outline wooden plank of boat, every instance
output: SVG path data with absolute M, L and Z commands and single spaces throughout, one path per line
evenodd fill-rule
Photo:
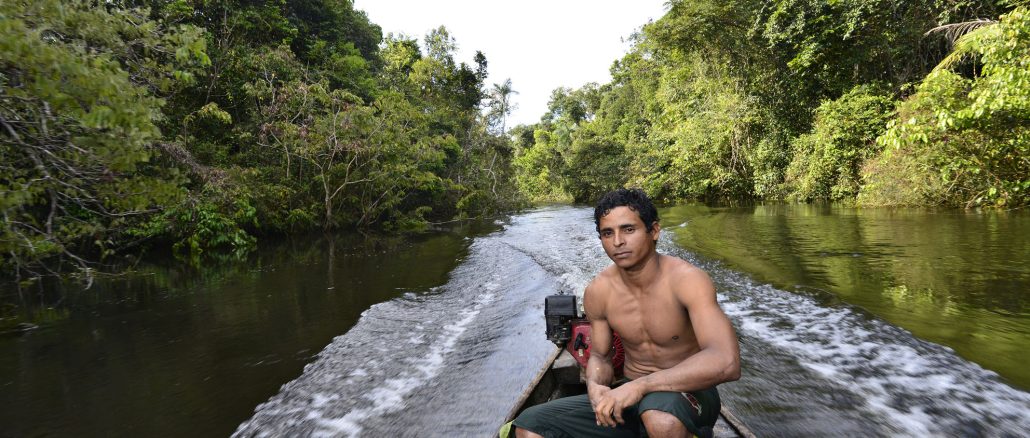
M 551 373 L 554 362 L 557 358 L 564 350 L 556 347 L 549 355 L 544 365 L 537 373 L 529 386 L 522 392 L 514 405 L 509 411 L 504 422 L 505 424 L 513 420 L 522 410 L 536 404 L 527 404 L 528 400 L 541 383 L 547 374 Z
M 506 417 L 505 424 L 511 421 L 524 409 L 553 399 L 585 392 L 585 387 L 582 385 L 578 366 L 574 358 L 565 350 L 556 347 L 549 355 L 544 365 L 537 373 L 531 383 L 520 395 Z M 720 409 L 720 416 L 714 428 L 714 437 L 719 438 L 737 437 L 744 438 L 756 438 L 756 434 L 724 405 Z

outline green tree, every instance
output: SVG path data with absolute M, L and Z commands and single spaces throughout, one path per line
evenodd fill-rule
M 418 130 L 419 113 L 397 94 L 385 94 L 372 105 L 363 105 L 359 98 L 342 90 L 331 90 L 326 83 L 309 84 L 290 82 L 271 87 L 256 85 L 251 92 L 262 103 L 262 112 L 266 121 L 261 128 L 261 142 L 274 150 L 282 150 L 285 162 L 295 161 L 299 170 L 293 174 L 299 184 L 310 183 L 320 199 L 322 223 L 326 229 L 347 225 L 367 226 L 381 221 L 392 222 L 409 220 L 411 215 L 419 217 L 427 211 L 428 205 L 417 206 L 412 210 L 404 210 L 400 205 L 412 191 L 439 191 L 445 186 L 438 174 L 442 169 L 446 149 L 457 149 L 457 145 L 452 137 L 420 137 Z
M 488 93 L 487 110 L 487 114 L 488 124 L 496 130 L 499 135 L 503 135 L 507 132 L 506 125 L 507 118 L 518 106 L 511 101 L 512 94 L 519 94 L 512 87 L 512 80 L 509 78 L 500 84 L 494 84 Z
M 885 146 L 884 152 L 866 168 L 868 184 L 862 191 L 860 201 L 869 204 L 928 204 L 1019 206 L 1030 202 L 1030 71 L 1030 11 L 1025 5 L 1003 15 L 997 23 L 977 28 L 959 39 L 952 54 L 919 84 L 916 93 L 904 102 L 890 128 L 878 141 Z M 967 76 L 953 70 L 962 68 L 962 59 L 974 62 L 974 75 Z
M 570 150 L 563 176 L 565 181 L 566 190 L 575 202 L 593 203 L 606 193 L 624 186 L 628 178 L 625 153 L 622 144 L 596 131 L 595 125 L 591 124 L 578 131 Z
M 793 198 L 804 200 L 822 199 L 837 200 L 850 200 L 856 197 L 863 182 L 860 170 L 865 161 L 876 155 L 881 149 L 875 139 L 886 130 L 886 125 L 893 112 L 893 97 L 874 86 L 859 85 L 836 100 L 824 102 L 816 111 L 816 118 L 812 132 L 797 137 L 793 143 L 793 159 L 786 171 L 786 191 Z
M 520 191 L 532 202 L 556 202 L 570 200 L 564 190 L 561 179 L 561 172 L 565 166 L 564 158 L 554 145 L 550 131 L 543 129 L 536 129 L 533 134 L 534 142 L 531 147 L 521 149 L 513 161 L 516 168 L 516 182 Z
M 95 266 L 89 260 L 109 255 L 124 244 L 128 230 L 181 197 L 181 178 L 174 170 L 151 165 L 162 153 L 155 147 L 162 136 L 154 120 L 161 120 L 162 95 L 170 94 L 194 80 L 196 69 L 208 63 L 201 31 L 191 26 L 168 27 L 147 18 L 149 12 L 112 3 L 98 8 L 93 2 L 45 0 L 41 1 L 4 1 L 0 20 L 0 138 L 0 207 L 4 220 L 0 235 L 0 263 L 17 273 L 34 275 L 68 261 L 87 273 Z
M 906 3 L 878 0 L 831 2 L 815 0 L 786 0 L 669 1 L 668 12 L 633 36 L 633 50 L 612 66 L 612 84 L 554 91 L 549 108 L 535 129 L 547 132 L 546 150 L 522 154 L 521 179 L 537 194 L 552 190 L 572 192 L 577 200 L 592 189 L 577 186 L 587 160 L 583 150 L 573 147 L 583 134 L 583 144 L 613 143 L 613 150 L 622 150 L 624 184 L 642 187 L 658 199 L 707 198 L 781 198 L 853 200 L 863 181 L 860 170 L 882 147 L 871 140 L 883 132 L 896 100 L 912 92 L 911 83 L 924 77 L 947 52 L 944 39 L 923 36 L 926 30 L 949 21 L 993 15 L 1006 7 L 994 1 L 921 1 Z M 958 73 L 975 74 L 977 66 L 966 63 Z

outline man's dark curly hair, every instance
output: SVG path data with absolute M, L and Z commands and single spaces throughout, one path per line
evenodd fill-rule
M 596 206 L 594 214 L 595 227 L 599 233 L 599 225 L 600 219 L 610 213 L 611 210 L 620 206 L 625 206 L 636 212 L 644 223 L 648 232 L 653 231 L 653 226 L 659 219 L 657 209 L 644 191 L 640 189 L 627 189 L 623 188 L 610 192 L 603 196 Z

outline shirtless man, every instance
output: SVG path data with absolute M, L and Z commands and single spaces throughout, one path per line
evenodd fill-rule
M 739 379 L 740 374 L 738 342 L 731 324 L 718 305 L 712 281 L 705 272 L 682 259 L 656 253 L 656 245 L 661 229 L 655 207 L 641 190 L 620 189 L 605 195 L 595 210 L 595 222 L 603 248 L 613 263 L 594 278 L 584 292 L 584 309 L 592 328 L 591 352 L 586 371 L 588 394 L 560 399 L 528 409 L 514 421 L 516 437 L 587 437 L 602 436 L 625 437 L 680 437 L 709 435 L 721 409 L 716 384 Z M 626 354 L 625 375 L 630 381 L 613 388 L 614 371 L 609 354 L 612 344 L 612 330 L 620 334 Z

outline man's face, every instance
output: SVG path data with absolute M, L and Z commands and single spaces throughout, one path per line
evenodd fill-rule
M 653 251 L 660 232 L 659 226 L 656 222 L 650 234 L 638 213 L 626 206 L 620 206 L 613 209 L 599 220 L 599 236 L 605 251 L 615 264 L 624 269 L 634 267 L 646 258 Z

